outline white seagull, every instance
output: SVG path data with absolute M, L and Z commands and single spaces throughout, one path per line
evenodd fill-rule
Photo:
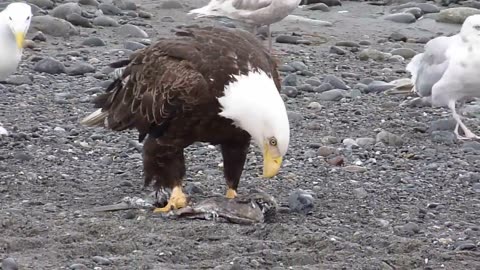
M 456 110 L 456 101 L 462 101 L 469 98 L 480 97 L 480 15 L 471 15 L 464 22 L 459 33 L 449 37 L 442 36 L 431 40 L 426 44 L 424 53 L 416 55 L 407 66 L 406 70 L 411 73 L 411 79 L 413 86 L 413 91 L 434 106 L 447 106 L 451 109 L 453 118 L 456 120 L 457 124 L 454 132 L 459 139 L 480 139 L 480 137 L 476 135 L 465 126 Z M 458 130 L 459 126 L 463 131 L 465 136 L 459 135 Z
M 8 5 L 0 14 L 0 81 L 5 80 L 10 75 L 16 71 L 21 59 L 23 52 L 24 39 L 31 23 L 32 14 L 30 5 L 24 3 L 16 2 Z
M 270 26 L 272 24 L 281 21 L 296 9 L 302 0 L 211 0 L 206 6 L 196 9 L 191 10 L 188 14 L 197 14 L 196 18 L 205 17 L 226 17 L 235 20 L 241 21 L 254 26 L 254 35 L 258 27 L 265 25 L 267 26 L 268 36 L 268 42 L 269 50 L 272 51 L 272 42 Z

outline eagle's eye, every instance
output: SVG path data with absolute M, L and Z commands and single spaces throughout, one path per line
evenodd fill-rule
M 480 25 L 474 25 L 473 27 L 475 30 L 480 31 Z
M 277 145 L 277 141 L 276 138 L 273 137 L 269 139 L 269 144 L 272 146 L 276 146 Z

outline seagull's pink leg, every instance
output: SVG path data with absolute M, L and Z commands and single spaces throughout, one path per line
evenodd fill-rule
M 458 139 L 463 140 L 476 139 L 480 139 L 480 137 L 476 135 L 470 130 L 465 126 L 461 120 L 461 116 L 456 112 L 455 106 L 455 102 L 456 101 L 452 100 L 448 103 L 449 108 L 452 110 L 452 115 L 455 120 L 457 123 L 454 132 Z M 458 127 L 461 127 L 464 132 L 465 136 L 461 136 L 458 132 Z

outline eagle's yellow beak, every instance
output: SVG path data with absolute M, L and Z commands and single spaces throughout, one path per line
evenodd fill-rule
M 15 35 L 17 46 L 19 48 L 23 48 L 24 44 L 25 34 L 24 32 L 16 32 Z
M 270 146 L 267 142 L 264 146 L 263 156 L 264 160 L 263 171 L 263 177 L 268 178 L 274 177 L 278 172 L 281 166 L 282 162 L 282 157 L 280 156 L 276 157 L 272 156 L 272 151 L 270 150 Z

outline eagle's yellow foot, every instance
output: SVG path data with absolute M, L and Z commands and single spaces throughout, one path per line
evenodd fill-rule
M 172 210 L 183 208 L 188 205 L 187 204 L 187 198 L 185 194 L 183 192 L 181 186 L 178 186 L 173 188 L 171 195 L 168 202 L 166 206 L 161 208 L 155 208 L 153 212 L 156 213 L 166 213 Z
M 237 192 L 233 189 L 229 188 L 226 193 L 225 197 L 229 199 L 233 199 L 237 197 Z

